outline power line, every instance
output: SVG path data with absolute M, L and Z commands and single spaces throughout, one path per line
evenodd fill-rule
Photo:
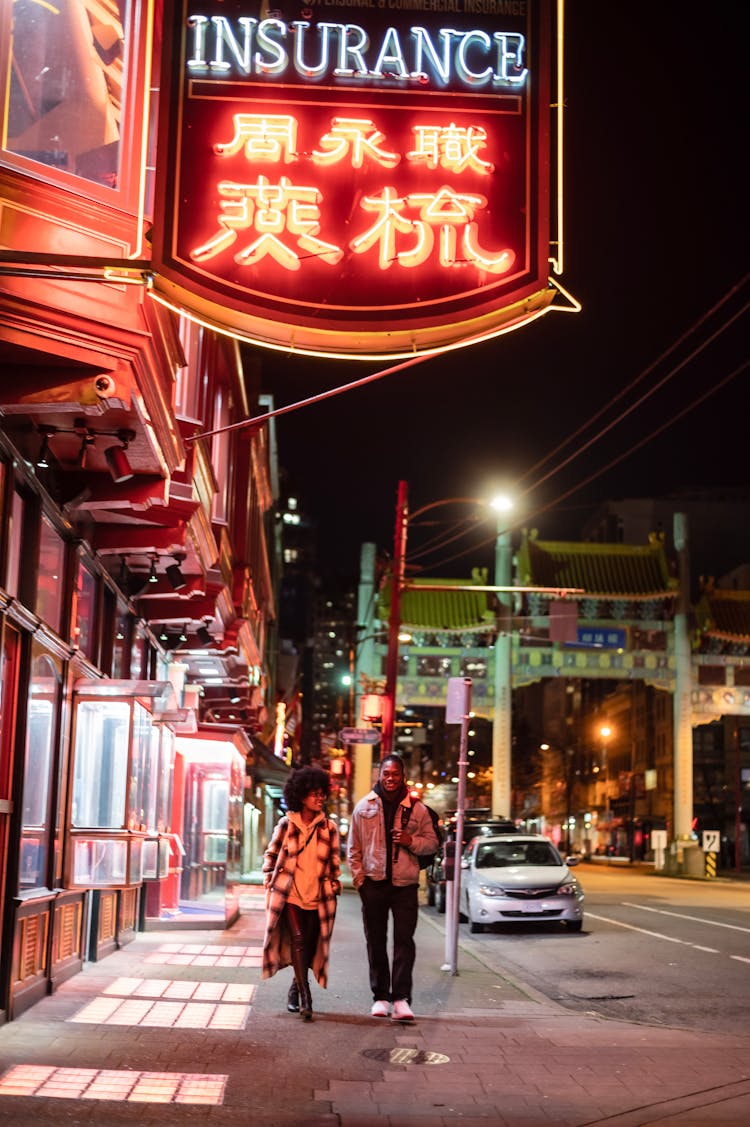
M 750 366 L 750 361 L 745 361 L 726 376 L 708 389 L 685 407 L 627 449 L 552 501 L 540 507 L 523 518 L 525 522 L 539 516 L 553 508 L 634 453 L 677 422 L 729 383 Z M 471 551 L 478 551 L 496 541 L 496 534 L 474 546 L 439 561 L 433 566 L 442 567 L 466 555 Z M 520 522 L 516 522 L 509 526 L 515 530 L 520 526 Z
M 533 465 L 517 480 L 517 486 L 538 470 L 606 413 L 614 405 L 645 379 L 649 375 L 673 352 L 737 293 L 748 281 L 750 274 L 747 274 L 737 283 L 693 324 L 651 364 L 615 395 L 585 422 Z

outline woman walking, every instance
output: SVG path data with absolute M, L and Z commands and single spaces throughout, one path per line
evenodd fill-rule
M 323 810 L 330 788 L 329 775 L 320 768 L 307 766 L 294 771 L 285 784 L 284 797 L 288 813 L 279 820 L 264 856 L 263 869 L 266 897 L 266 931 L 264 940 L 262 977 L 267 979 L 286 966 L 293 966 L 295 979 L 288 993 L 287 1009 L 308 1021 L 312 1019 L 312 1002 L 308 979 L 309 968 L 323 989 L 327 986 L 330 941 L 336 914 L 337 898 L 341 891 L 339 833 L 336 825 Z

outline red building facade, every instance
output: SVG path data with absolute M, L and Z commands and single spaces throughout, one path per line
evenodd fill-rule
M 66 0 L 54 6 L 20 2 L 0 4 L 1 121 L 0 197 L 0 1016 L 13 1017 L 76 970 L 126 940 L 151 917 L 178 911 L 181 900 L 213 896 L 242 869 L 244 826 L 263 836 L 273 809 L 264 802 L 264 782 L 284 777 L 253 738 L 273 715 L 271 652 L 274 648 L 273 469 L 269 428 L 220 430 L 260 412 L 258 373 L 243 369 L 238 345 L 152 301 L 147 270 L 151 229 L 155 79 L 161 7 L 135 0 Z M 256 802 L 256 818 L 242 812 Z

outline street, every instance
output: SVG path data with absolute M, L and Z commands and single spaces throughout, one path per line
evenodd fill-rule
M 582 873 L 593 914 L 582 934 L 519 931 L 471 936 L 462 924 L 457 976 L 444 971 L 444 918 L 423 907 L 418 926 L 413 1025 L 372 1018 L 358 895 L 347 889 L 341 898 L 332 947 L 329 988 L 313 987 L 314 1019 L 310 1024 L 285 1011 L 290 970 L 263 981 L 259 969 L 265 900 L 260 889 L 248 887 L 241 893 L 242 917 L 228 931 L 151 930 L 72 979 L 0 1030 L 0 1123 L 14 1127 L 131 1125 L 160 1127 L 209 1122 L 234 1127 L 444 1127 L 456 1124 L 508 1127 L 734 1127 L 750 1117 L 750 1038 L 744 1020 L 722 1033 L 700 1015 L 700 997 L 684 1008 L 695 1028 L 670 1023 L 664 995 L 701 992 L 708 1015 L 731 1006 L 735 1014 L 747 1009 L 747 964 L 722 937 L 741 948 L 747 916 L 747 886 L 698 886 L 609 870 Z M 658 917 L 659 925 L 636 932 L 605 919 L 629 923 L 654 907 L 681 915 Z M 601 996 L 628 993 L 636 1022 L 612 1019 L 623 1001 Z M 667 942 L 642 932 L 673 929 L 692 944 Z M 683 913 L 732 925 L 724 928 L 681 920 Z M 714 985 L 701 978 L 702 959 L 715 969 Z M 703 929 L 711 926 L 714 947 L 724 955 L 711 955 Z M 612 976 L 609 965 L 627 956 L 627 966 Z M 640 999 L 654 994 L 652 1019 Z M 638 958 L 644 963 L 641 985 L 637 981 Z M 665 967 L 648 970 L 659 956 Z
M 460 925 L 461 942 L 499 973 L 510 973 L 566 1007 L 616 1018 L 718 1032 L 732 1032 L 744 1027 L 750 1005 L 750 883 L 720 879 L 712 883 L 659 877 L 649 870 L 619 865 L 580 864 L 575 871 L 586 893 L 584 931 L 573 936 L 555 924 L 497 926 L 483 934 L 471 937 L 465 924 Z

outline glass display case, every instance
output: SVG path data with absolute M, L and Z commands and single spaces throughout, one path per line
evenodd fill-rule
M 169 828 L 162 815 L 170 808 L 174 754 L 174 736 L 167 727 L 154 722 L 153 714 L 174 693 L 169 682 L 84 680 L 75 683 L 73 771 L 69 817 L 70 848 L 66 872 L 67 887 L 107 888 L 139 884 L 147 873 L 159 874 L 165 854 L 168 866 L 169 842 L 163 850 L 159 835 Z

